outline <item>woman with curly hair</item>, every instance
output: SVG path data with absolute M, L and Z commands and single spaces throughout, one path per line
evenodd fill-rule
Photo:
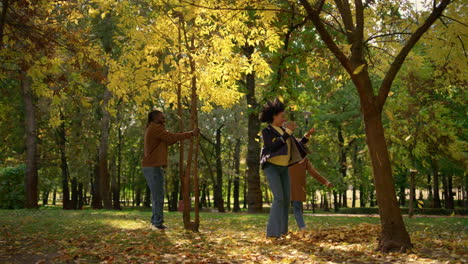
M 279 237 L 288 233 L 288 215 L 290 200 L 290 181 L 288 167 L 302 161 L 306 156 L 306 151 L 303 145 L 307 143 L 308 139 L 304 137 L 298 140 L 292 135 L 297 126 L 294 122 L 286 122 L 285 111 L 285 105 L 277 99 L 273 101 L 268 101 L 263 107 L 259 116 L 260 121 L 268 124 L 268 126 L 262 130 L 262 135 L 264 144 L 261 153 L 261 158 L 260 162 L 269 183 L 270 188 L 273 194 L 273 201 L 270 212 L 267 228 L 267 237 Z

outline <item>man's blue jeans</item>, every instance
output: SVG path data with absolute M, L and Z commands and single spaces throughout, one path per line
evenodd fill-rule
M 305 223 L 303 217 L 303 202 L 301 201 L 292 201 L 293 210 L 296 221 L 300 229 L 303 228 L 305 228 Z
M 142 170 L 151 193 L 152 205 L 152 212 L 151 223 L 156 226 L 163 224 L 164 220 L 163 219 L 164 197 L 164 171 L 162 167 L 143 167 Z
M 265 165 L 264 171 L 266 176 L 269 183 L 270 188 L 273 194 L 273 202 L 271 207 L 270 212 L 267 229 L 267 237 L 278 237 L 288 232 L 288 215 L 290 200 L 290 184 L 289 171 L 287 166 L 280 166 L 269 163 Z

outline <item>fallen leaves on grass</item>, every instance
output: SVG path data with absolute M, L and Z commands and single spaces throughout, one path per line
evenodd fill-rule
M 210 214 L 202 215 L 202 227 L 199 234 L 183 230 L 179 214 L 167 214 L 166 220 L 170 227 L 168 231 L 150 230 L 148 221 L 149 213 L 127 216 L 133 212 L 120 213 L 90 213 L 80 215 L 70 215 L 64 214 L 58 219 L 48 218 L 55 216 L 40 215 L 15 226 L 15 219 L 1 218 L 0 231 L 0 263 L 18 263 L 28 259 L 32 263 L 328 263 L 438 263 L 442 262 L 455 263 L 462 263 L 468 258 L 465 230 L 458 234 L 447 232 L 436 233 L 427 228 L 414 231 L 411 235 L 415 247 L 409 252 L 384 254 L 374 251 L 380 231 L 380 225 L 367 223 L 353 223 L 335 226 L 323 223 L 337 218 L 329 217 L 314 217 L 306 218 L 310 230 L 303 232 L 292 232 L 279 239 L 265 238 L 266 216 L 255 216 L 239 214 Z

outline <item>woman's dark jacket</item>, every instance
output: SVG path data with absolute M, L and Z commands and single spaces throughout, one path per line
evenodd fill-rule
M 288 150 L 287 141 L 290 137 L 292 141 L 291 148 L 291 158 L 289 164 L 289 166 L 293 165 L 298 162 L 302 160 L 307 155 L 307 151 L 304 146 L 309 140 L 305 137 L 298 141 L 295 137 L 289 135 L 283 127 L 284 134 L 282 135 L 274 128 L 270 124 L 262 130 L 262 134 L 264 145 L 261 152 L 260 163 L 263 170 L 265 165 L 270 158 L 281 155 L 288 155 Z

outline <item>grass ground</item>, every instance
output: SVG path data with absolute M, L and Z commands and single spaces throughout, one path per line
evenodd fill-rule
M 429 218 L 422 217 L 410 219 L 404 218 L 414 246 L 411 252 L 383 254 L 372 251 L 376 247 L 379 230 L 379 219 L 370 217 L 314 216 L 306 215 L 305 220 L 309 230 L 299 234 L 292 214 L 290 218 L 290 234 L 281 240 L 266 239 L 265 231 L 268 214 L 201 213 L 201 223 L 200 234 L 183 230 L 181 213 L 165 213 L 165 220 L 170 229 L 166 231 L 154 231 L 149 228 L 149 220 L 152 213 L 148 210 L 127 208 L 122 211 L 93 210 L 65 211 L 58 208 L 47 208 L 38 210 L 0 210 L 0 263 L 208 263 L 358 263 L 468 263 L 468 219 L 451 217 Z

